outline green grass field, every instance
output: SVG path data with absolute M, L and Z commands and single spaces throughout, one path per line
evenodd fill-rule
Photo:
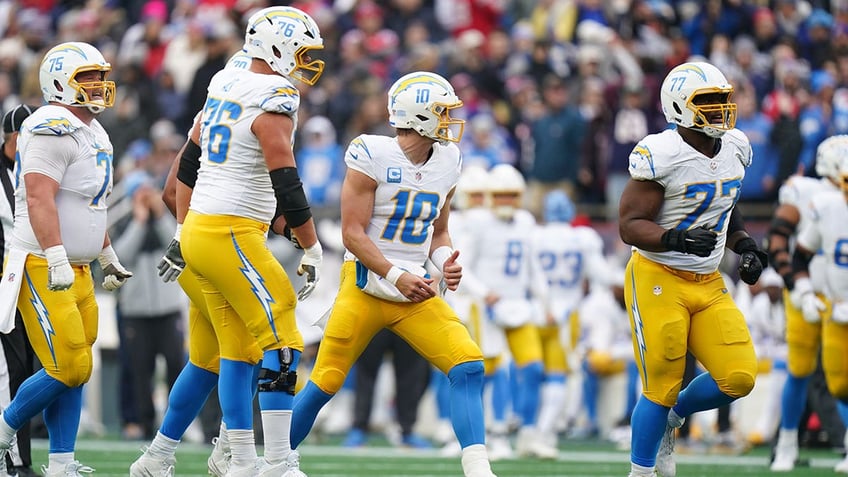
M 310 477 L 364 477 L 395 476 L 437 477 L 462 475 L 459 459 L 447 459 L 439 457 L 437 451 L 415 451 L 382 446 L 353 449 L 331 446 L 304 445 L 301 450 L 302 456 L 301 469 Z M 596 476 L 625 477 L 629 470 L 629 455 L 625 452 L 615 451 L 611 445 L 600 443 L 566 442 L 561 448 L 560 458 L 555 461 L 513 460 L 493 463 L 493 469 L 499 477 L 592 477 Z M 741 456 L 711 455 L 678 455 L 678 476 L 683 477 L 774 477 L 767 469 L 768 449 L 756 449 L 748 454 Z M 127 477 L 129 464 L 139 455 L 142 443 L 110 440 L 80 440 L 77 447 L 77 458 L 83 463 L 95 468 L 97 477 Z M 190 477 L 206 476 L 206 459 L 212 447 L 206 445 L 182 444 L 177 455 L 176 475 Z M 829 451 L 802 450 L 802 457 L 809 459 L 809 466 L 797 469 L 789 475 L 809 477 L 838 475 L 831 470 L 841 456 Z M 33 443 L 33 456 L 36 469 L 46 462 L 47 443 L 39 439 Z

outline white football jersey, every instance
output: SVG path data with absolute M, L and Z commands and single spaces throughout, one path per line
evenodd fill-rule
M 595 230 L 589 227 L 572 227 L 569 223 L 555 223 L 537 226 L 534 239 L 536 252 L 550 287 L 551 312 L 560 323 L 564 322 L 571 313 L 576 310 L 584 295 L 584 281 L 606 282 L 606 262 L 603 256 L 603 240 Z
M 730 215 L 739 197 L 746 169 L 751 164 L 752 152 L 748 139 L 741 131 L 734 129 L 727 132 L 721 139 L 721 148 L 715 157 L 708 158 L 686 143 L 676 130 L 666 130 L 658 134 L 650 135 L 638 143 L 629 156 L 629 171 L 633 179 L 654 181 L 665 187 L 664 203 L 655 220 L 662 228 L 684 230 L 707 226 L 718 234 L 718 240 L 715 248 L 708 258 L 675 251 L 655 252 L 639 250 L 641 254 L 656 262 L 676 269 L 704 274 L 716 271 L 723 257 Z
M 410 162 L 394 137 L 371 135 L 361 135 L 351 141 L 346 151 L 345 160 L 347 167 L 366 175 L 377 182 L 373 211 L 366 233 L 388 261 L 398 266 L 423 267 L 428 259 L 432 238 L 433 222 L 438 218 L 450 192 L 456 186 L 461 166 L 461 154 L 455 144 L 442 145 L 434 142 L 432 156 L 423 165 L 416 165 Z M 345 260 L 356 260 L 350 251 L 346 251 Z
M 615 359 L 622 359 L 630 361 L 634 359 L 632 343 L 630 320 L 626 310 L 620 306 L 611 290 L 608 286 L 600 286 L 594 288 L 579 305 L 580 329 L 580 340 L 578 346 L 582 351 L 593 350 L 607 352 Z
M 811 208 L 813 197 L 820 193 L 838 191 L 837 187 L 827 178 L 819 179 L 796 175 L 789 178 L 779 189 L 779 204 L 793 205 L 798 211 L 800 218 L 796 228 L 799 234 L 811 220 L 812 212 Z M 809 272 L 813 289 L 819 292 L 825 292 L 825 273 L 826 263 L 823 255 L 817 254 L 809 264 Z
M 798 236 L 798 244 L 811 251 L 821 250 L 824 259 L 825 269 L 825 294 L 834 301 L 848 301 L 848 204 L 845 197 L 841 191 L 831 191 L 824 193 L 817 194 L 812 198 L 810 219 Z
M 276 200 L 264 155 L 257 138 L 251 130 L 253 121 L 261 114 L 268 112 L 289 115 L 294 122 L 291 141 L 294 142 L 300 94 L 287 78 L 277 75 L 259 74 L 237 68 L 227 68 L 217 72 L 209 84 L 207 100 L 202 111 L 201 132 L 201 158 L 197 181 L 191 198 L 190 209 L 203 214 L 216 215 L 230 215 L 249 218 L 269 224 L 276 210 Z
M 466 228 L 468 234 L 463 264 L 469 268 L 474 277 L 484 284 L 488 290 L 497 294 L 503 299 L 527 300 L 530 294 L 543 295 L 547 306 L 548 285 L 536 252 L 533 234 L 536 224 L 535 218 L 527 210 L 517 210 L 512 221 L 499 220 L 489 209 L 479 209 L 468 214 Z
M 107 228 L 107 197 L 111 193 L 113 181 L 113 148 L 107 133 L 95 118 L 88 126 L 65 107 L 45 104 L 24 121 L 18 138 L 15 173 L 17 187 L 15 196 L 16 210 L 13 237 L 13 247 L 43 257 L 43 253 L 31 226 L 26 197 L 25 175 L 34 172 L 46 175 L 60 184 L 55 200 L 58 212 L 61 236 L 70 262 L 76 264 L 88 264 L 96 258 L 102 249 Z
M 771 302 L 767 293 L 761 292 L 752 298 L 750 310 L 746 315 L 748 325 L 758 357 L 784 361 L 787 357 L 785 306 L 783 302 L 779 299 L 776 304 Z

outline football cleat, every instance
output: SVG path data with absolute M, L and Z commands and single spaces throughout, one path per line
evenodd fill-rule
M 218 437 L 212 439 L 213 448 L 212 452 L 207 461 L 209 474 L 218 477 L 224 477 L 227 473 L 231 456 L 229 449 L 225 448 L 225 447 Z
M 520 430 L 517 438 L 516 451 L 519 457 L 530 457 L 542 459 L 556 459 L 558 456 L 558 449 L 552 446 L 547 442 L 543 438 L 539 431 L 531 427 L 525 427 Z
M 247 477 L 270 476 L 269 469 L 271 467 L 263 458 L 257 458 L 253 464 L 242 466 L 230 465 L 225 476 L 228 477 Z
M 770 466 L 771 472 L 790 472 L 794 470 L 799 451 L 798 449 L 797 430 L 793 431 L 789 431 L 782 429 L 779 432 L 778 441 L 774 450 L 774 457 Z
M 287 470 L 283 475 L 283 477 L 307 477 L 306 474 L 301 471 L 299 467 L 300 458 L 298 450 L 292 450 L 287 457 L 285 461 L 286 466 Z
M 41 468 L 44 477 L 82 477 L 83 473 L 89 474 L 95 471 L 93 468 L 83 465 L 78 461 L 73 461 L 60 468 L 53 469 L 43 465 Z
M 164 459 L 157 458 L 150 455 L 145 448 L 145 452 L 130 466 L 130 477 L 173 477 L 175 474 L 175 464 L 176 460 L 174 456 Z

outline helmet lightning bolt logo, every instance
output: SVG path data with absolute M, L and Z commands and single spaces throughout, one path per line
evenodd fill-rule
M 264 279 L 249 261 L 240 247 L 232 231 L 231 236 L 235 250 L 243 266 L 240 270 L 251 286 L 251 290 L 261 304 L 266 314 L 267 320 L 270 326 L 275 339 L 279 339 L 276 331 L 273 314 L 271 308 L 271 304 L 276 302 L 273 298 L 264 283 Z
M 636 336 L 641 367 L 642 367 L 642 375 L 644 380 L 643 387 L 647 387 L 647 381 L 648 377 L 646 368 L 645 353 L 647 349 L 644 334 L 644 325 L 638 305 L 635 287 L 635 278 L 631 269 L 631 281 L 632 285 L 631 289 L 632 297 L 632 303 L 631 311 L 633 323 L 633 329 Z
M 32 297 L 30 301 L 37 316 L 38 321 L 41 327 L 47 345 L 52 357 L 54 368 L 57 364 L 55 350 L 53 342 L 53 336 L 55 336 L 55 331 L 49 317 L 49 313 L 44 302 L 38 293 L 31 280 L 28 273 L 24 274 Z

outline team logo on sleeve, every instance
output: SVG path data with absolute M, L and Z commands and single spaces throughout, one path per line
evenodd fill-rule
M 389 167 L 387 170 L 387 179 L 386 179 L 388 183 L 400 183 L 402 178 L 401 168 L 397 167 Z

